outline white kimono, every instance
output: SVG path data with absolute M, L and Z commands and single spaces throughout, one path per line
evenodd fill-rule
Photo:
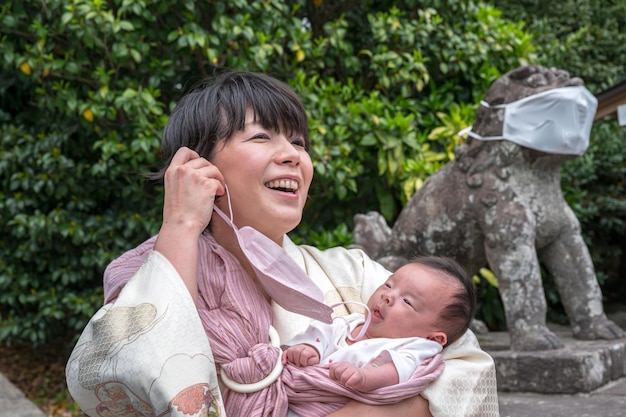
M 81 336 L 68 362 L 67 377 L 68 389 L 79 406 L 90 416 L 116 415 L 141 416 L 190 416 L 225 415 L 212 353 L 195 306 L 176 271 L 162 255 L 152 251 L 138 272 L 130 279 L 114 302 L 106 305 L 96 313 Z M 421 394 L 429 401 L 433 417 L 499 417 L 494 362 L 490 356 L 480 349 L 476 338 L 469 330 L 463 337 L 442 351 L 446 367 L 442 375 Z M 322 289 L 327 305 L 345 301 L 364 301 L 390 274 L 359 250 L 336 248 L 320 251 L 313 247 L 296 245 L 286 237 L 283 246 L 289 254 Z M 285 310 L 273 303 L 274 324 L 282 340 L 288 340 L 306 328 L 311 319 Z M 345 314 L 359 309 L 350 305 L 339 307 L 335 314 Z

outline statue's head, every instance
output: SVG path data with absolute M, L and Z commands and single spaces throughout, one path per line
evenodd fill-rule
M 505 74 L 492 84 L 484 99 L 491 106 L 511 103 L 526 97 L 532 96 L 551 89 L 573 86 L 584 86 L 582 78 L 573 77 L 566 71 L 558 69 L 533 65 L 529 65 L 514 69 Z M 479 106 L 473 127 L 473 131 L 483 136 L 497 136 L 502 134 L 504 109 L 496 109 Z
M 492 84 L 476 113 L 476 118 L 465 144 L 458 149 L 456 161 L 458 167 L 468 175 L 468 184 L 482 184 L 480 173 L 493 168 L 501 170 L 506 167 L 515 164 L 531 165 L 541 169 L 549 167 L 558 167 L 567 160 L 584 151 L 588 144 L 589 132 L 597 104 L 595 97 L 585 88 L 582 79 L 570 76 L 567 71 L 531 65 L 515 69 L 505 74 Z M 509 140 L 484 140 L 489 137 L 504 138 Z M 553 95 L 548 90 L 555 90 Z M 580 87 L 570 89 L 564 87 Z M 509 105 L 505 109 L 501 105 Z M 508 137 L 514 134 L 518 137 Z

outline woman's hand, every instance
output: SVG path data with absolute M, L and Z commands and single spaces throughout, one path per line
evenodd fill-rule
M 189 231 L 199 236 L 210 222 L 212 214 L 215 197 L 225 194 L 224 179 L 218 168 L 189 148 L 183 147 L 176 152 L 164 176 L 164 187 L 165 191 L 163 215 L 163 227 L 174 226 L 180 234 Z
M 344 407 L 337 411 L 328 415 L 327 417 L 348 417 L 352 416 L 367 417 L 433 417 L 429 409 L 428 401 L 419 395 L 393 404 L 376 406 L 372 405 L 368 405 L 355 401 L 348 402 Z
M 211 220 L 215 198 L 225 193 L 224 179 L 218 168 L 189 148 L 183 147 L 176 152 L 164 176 L 164 197 L 163 222 L 154 249 L 166 257 L 178 272 L 195 302 L 197 298 L 198 239 Z

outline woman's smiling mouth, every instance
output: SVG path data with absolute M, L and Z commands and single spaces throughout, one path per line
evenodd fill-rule
M 274 189 L 281 191 L 295 193 L 299 189 L 299 185 L 297 181 L 293 180 L 289 180 L 281 179 L 282 180 L 277 180 L 266 182 L 265 185 L 267 188 Z

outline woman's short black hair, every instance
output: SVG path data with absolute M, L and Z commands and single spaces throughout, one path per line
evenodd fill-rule
M 294 91 L 285 83 L 265 74 L 245 71 L 232 71 L 228 70 L 197 84 L 181 98 L 169 118 L 162 135 L 162 155 L 166 162 L 165 167 L 153 176 L 156 180 L 161 178 L 177 150 L 184 146 L 194 150 L 202 157 L 209 159 L 214 155 L 218 143 L 228 140 L 235 132 L 244 130 L 248 109 L 252 110 L 255 122 L 260 123 L 264 128 L 303 138 L 305 142 L 305 150 L 309 150 L 309 135 L 307 115 L 300 99 Z

